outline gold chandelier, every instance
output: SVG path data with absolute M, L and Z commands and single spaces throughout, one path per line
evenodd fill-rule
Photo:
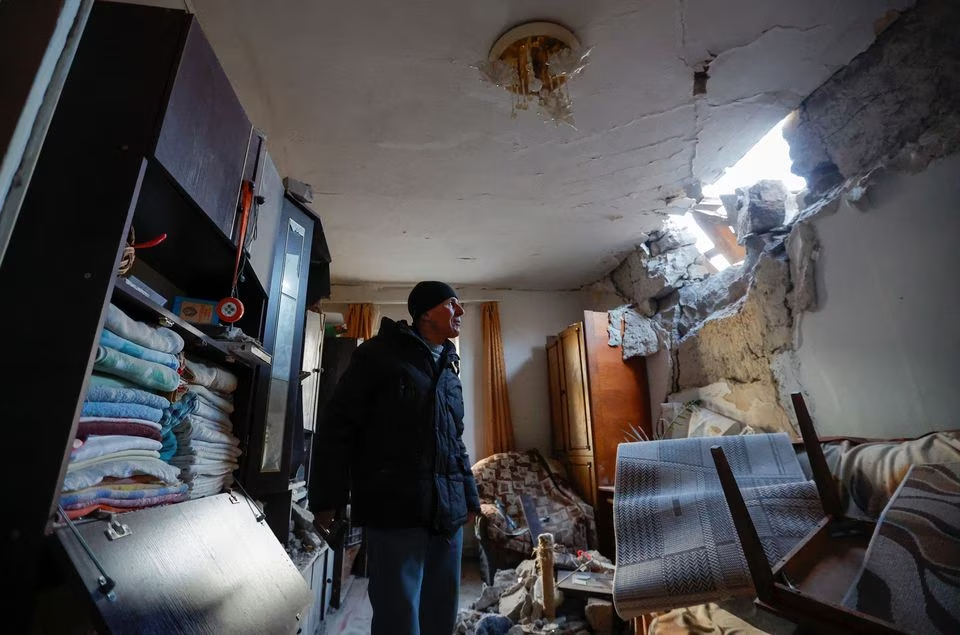
M 477 65 L 484 80 L 503 88 L 511 94 L 511 117 L 515 118 L 518 111 L 529 109 L 531 103 L 536 101 L 538 112 L 545 121 L 573 125 L 572 105 L 567 84 L 569 80 L 581 72 L 586 64 L 590 49 L 584 50 L 572 32 L 557 24 L 549 22 L 529 22 L 510 29 L 499 38 L 491 48 L 487 59 Z

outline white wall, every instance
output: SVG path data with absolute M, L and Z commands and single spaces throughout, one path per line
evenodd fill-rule
M 537 448 L 549 457 L 551 443 L 545 346 L 546 336 L 556 334 L 570 324 L 582 319 L 581 295 L 575 292 L 556 292 L 488 290 L 465 287 L 457 288 L 465 309 L 459 345 L 462 360 L 461 377 L 467 414 L 464 441 L 472 460 L 478 460 L 483 443 L 480 433 L 485 415 L 483 403 L 483 375 L 480 304 L 487 301 L 498 301 L 505 354 L 505 361 L 516 445 L 518 449 Z M 380 315 L 409 321 L 405 303 L 409 288 L 368 285 L 359 286 L 333 285 L 330 299 L 321 304 L 325 310 L 345 311 L 348 302 L 373 302 L 378 308 L 377 324 Z
M 547 335 L 555 335 L 571 324 L 583 319 L 580 294 L 570 292 L 538 292 L 504 291 L 496 298 L 500 303 L 499 307 L 516 447 L 520 449 L 537 448 L 548 458 L 551 454 L 551 436 L 547 368 L 545 344 Z M 481 358 L 478 353 L 475 366 L 478 374 L 482 371 Z M 478 400 L 483 403 L 478 390 Z
M 800 376 L 819 435 L 844 434 L 877 437 L 913 436 L 934 430 L 960 427 L 957 384 L 960 379 L 960 289 L 958 259 L 960 235 L 960 154 L 932 164 L 924 173 L 903 177 L 886 192 L 873 192 L 879 205 L 863 213 L 844 202 L 837 213 L 816 219 L 815 226 L 823 250 L 817 265 L 819 310 L 801 316 L 799 350 Z

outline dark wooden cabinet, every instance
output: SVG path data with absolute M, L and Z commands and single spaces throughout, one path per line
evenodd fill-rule
M 272 263 L 267 277 L 243 257 L 237 290 L 246 312 L 236 325 L 269 348 L 274 362 L 242 355 L 213 328 L 186 323 L 169 311 L 175 295 L 216 300 L 229 296 L 237 252 L 232 226 L 251 143 L 251 127 L 223 75 L 193 16 L 182 11 L 122 3 L 95 2 L 0 266 L 0 288 L 10 304 L 0 319 L 16 369 L 6 387 L 12 397 L 5 407 L 7 459 L 0 464 L 0 479 L 17 484 L 5 501 L 16 513 L 0 514 L 0 554 L 4 571 L 17 571 L 18 581 L 7 602 L 23 608 L 11 614 L 10 632 L 30 632 L 40 592 L 69 581 L 92 606 L 103 631 L 166 631 L 167 611 L 187 610 L 184 620 L 199 631 L 258 631 L 295 622 L 308 597 L 303 579 L 284 553 L 289 517 L 290 427 L 297 419 L 299 359 L 313 248 L 320 241 L 329 262 L 318 217 L 305 208 L 271 218 L 289 229 L 273 232 L 274 244 L 260 246 Z M 243 449 L 235 482 L 264 492 L 265 514 L 241 490 L 116 516 L 120 523 L 128 514 L 134 538 L 104 539 L 108 519 L 86 519 L 78 527 L 99 563 L 110 562 L 118 582 L 119 605 L 109 601 L 98 586 L 95 562 L 57 518 L 57 506 L 107 307 L 113 302 L 135 320 L 168 326 L 182 335 L 189 355 L 228 368 L 239 380 L 231 422 Z M 118 263 L 133 229 L 138 242 L 166 234 L 168 238 L 155 247 L 138 249 L 131 272 L 171 302 L 161 306 L 118 283 Z M 198 608 L 189 597 L 191 584 L 202 586 L 207 598 L 274 585 L 263 596 L 267 606 L 249 602 L 232 614 Z M 130 547 L 151 543 L 151 536 L 167 540 L 151 554 Z M 258 160 L 247 178 L 259 179 L 265 162 Z M 145 594 L 165 598 L 147 609 Z M 209 570 L 231 575 L 208 577 Z M 257 482 L 254 472 L 268 475 Z
M 233 236 L 237 205 L 252 130 L 252 126 L 215 54 L 195 17 L 190 15 L 186 25 L 186 32 L 154 152 L 156 159 L 226 236 Z
M 617 446 L 628 439 L 628 432 L 632 425 L 650 434 L 651 429 L 648 388 L 645 362 L 641 357 L 624 362 L 621 346 L 609 346 L 608 316 L 606 312 L 585 311 L 583 321 L 570 326 L 557 335 L 547 337 L 547 351 L 553 455 L 562 462 L 575 486 L 586 501 L 598 509 L 597 523 L 601 553 L 613 558 L 612 525 L 598 514 L 604 506 L 600 487 L 614 486 Z

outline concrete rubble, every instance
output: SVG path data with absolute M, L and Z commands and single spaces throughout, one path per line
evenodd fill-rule
M 552 620 L 544 618 L 543 595 L 535 559 L 522 561 L 517 568 L 497 571 L 492 585 L 483 585 L 480 596 L 470 607 L 459 612 L 455 634 L 460 635 L 606 635 L 612 632 L 615 616 L 613 602 L 596 599 L 565 598 L 558 592 L 557 616 Z M 612 572 L 613 564 L 598 552 L 590 551 L 589 570 Z M 557 575 L 561 577 L 571 572 L 558 569 Z
M 650 396 L 663 404 L 660 429 L 675 417 L 670 405 L 697 401 L 693 427 L 733 433 L 792 430 L 792 413 L 782 406 L 783 388 L 772 368 L 775 359 L 792 348 L 795 313 L 816 308 L 815 264 L 818 244 L 812 223 L 799 221 L 804 217 L 789 210 L 795 199 L 780 181 L 764 181 L 738 191 L 738 199 L 726 202 L 737 211 L 737 240 L 747 247 L 744 262 L 710 275 L 703 257 L 693 245 L 696 240 L 685 230 L 668 229 L 651 235 L 613 271 L 608 280 L 627 303 L 611 311 L 610 345 L 622 345 L 624 359 L 667 352 L 669 357 L 661 372 L 670 373 L 665 393 Z M 689 431 L 689 411 L 682 427 L 672 426 L 670 437 L 680 429 Z
M 654 233 L 636 250 L 630 254 L 611 274 L 611 280 L 620 295 L 630 299 L 640 313 L 650 317 L 658 310 L 658 300 L 665 298 L 690 281 L 701 280 L 708 276 L 709 270 L 706 261 L 694 245 L 696 239 L 688 233 L 671 229 Z
M 738 214 L 736 228 L 737 240 L 739 244 L 744 244 L 746 237 L 766 233 L 783 225 L 786 215 L 786 210 L 789 193 L 783 182 L 775 180 L 761 180 L 747 189 L 737 189 L 738 203 Z

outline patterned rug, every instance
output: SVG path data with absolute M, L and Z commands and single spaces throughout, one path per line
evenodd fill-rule
M 843 602 L 844 606 L 878 617 L 907 632 L 955 634 L 960 632 L 960 462 L 940 465 L 916 465 L 911 468 L 880 517 L 864 559 L 864 567 Z
M 721 446 L 736 477 L 769 561 L 775 563 L 815 526 L 824 515 L 814 483 L 806 480 L 788 436 L 784 433 L 679 439 L 623 444 L 618 447 L 614 509 L 617 564 L 614 582 L 614 605 L 620 617 L 627 619 L 647 613 L 753 594 L 749 573 L 710 452 L 711 446 Z

